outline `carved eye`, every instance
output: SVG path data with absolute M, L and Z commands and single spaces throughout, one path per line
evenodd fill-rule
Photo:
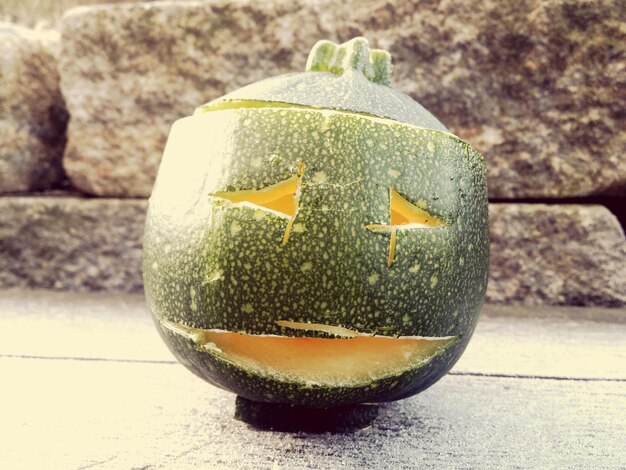
M 396 191 L 394 187 L 389 187 L 390 203 L 390 224 L 369 224 L 364 227 L 378 233 L 390 233 L 390 243 L 387 262 L 388 266 L 392 265 L 395 258 L 395 254 L 397 237 L 397 230 L 424 229 L 430 229 L 450 226 L 444 220 L 411 203 Z
M 211 195 L 216 198 L 227 200 L 231 202 L 236 206 L 246 206 L 265 211 L 281 217 L 289 219 L 283 238 L 282 243 L 286 245 L 298 210 L 299 202 L 299 192 L 301 180 L 304 169 L 304 163 L 300 162 L 298 168 L 297 173 L 283 181 L 259 190 L 244 190 L 228 192 L 217 192 Z

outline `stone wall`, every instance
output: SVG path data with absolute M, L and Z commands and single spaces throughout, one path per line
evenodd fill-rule
M 36 31 L 5 23 L 0 23 L 0 193 L 46 189 L 60 182 L 64 176 L 61 163 L 66 140 L 65 132 L 68 116 L 59 86 L 59 76 L 57 65 L 60 46 L 60 35 L 57 31 L 43 30 Z
M 473 0 L 426 1 L 278 0 L 267 2 L 213 0 L 209 2 L 158 2 L 86 7 L 67 12 L 59 40 L 57 32 L 35 32 L 11 25 L 0 25 L 0 193 L 0 287 L 27 286 L 79 290 L 141 291 L 141 237 L 145 207 L 171 123 L 205 102 L 248 83 L 277 74 L 303 70 L 308 50 L 321 37 L 341 42 L 361 34 L 374 46 L 388 49 L 394 58 L 393 85 L 417 99 L 451 129 L 483 153 L 488 160 L 491 213 L 492 249 L 488 301 L 502 303 L 626 306 L 626 240 L 620 223 L 607 208 L 589 203 L 602 201 L 614 208 L 626 205 L 626 139 L 622 128 L 626 112 L 625 34 L 620 25 L 626 9 L 621 1 L 539 1 L 502 2 Z M 65 184 L 72 194 L 31 193 Z M 61 167 L 61 153 L 67 139 Z

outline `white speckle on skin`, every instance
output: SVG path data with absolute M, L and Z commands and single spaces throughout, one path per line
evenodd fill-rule
M 312 262 L 311 261 L 307 261 L 303 263 L 300 268 L 302 272 L 306 272 L 311 270 L 313 266 Z
M 277 164 L 281 163 L 283 159 L 282 158 L 280 155 L 276 154 L 270 154 L 268 157 L 268 162 L 271 164 Z
M 400 172 L 399 171 L 392 168 L 391 167 L 388 171 L 388 175 L 393 178 L 398 178 L 396 177 L 400 176 Z
M 152 268 L 155 269 L 159 268 L 158 267 L 158 264 L 155 260 L 152 264 Z
M 223 279 L 223 273 L 220 269 L 217 270 L 207 274 L 206 277 L 205 281 L 206 283 L 210 283 L 218 281 Z
M 247 303 L 241 307 L 242 312 L 247 313 L 249 314 L 254 312 L 253 304 Z
M 368 278 L 368 283 L 371 285 L 373 285 L 377 283 L 380 277 L 378 273 L 374 272 Z
M 418 272 L 420 268 L 420 264 L 419 263 L 415 263 L 409 268 L 409 272 L 413 273 L 417 273 Z
M 438 277 L 434 274 L 433 274 L 430 279 L 430 284 L 431 288 L 433 288 L 437 285 L 438 281 Z
M 324 115 L 324 119 L 320 125 L 319 129 L 320 129 L 321 132 L 325 132 L 330 129 L 331 125 L 331 116 L 326 114 Z
M 313 183 L 320 184 L 326 183 L 327 181 L 327 176 L 325 172 L 323 171 L 318 171 L 313 174 L 313 175 L 311 179 Z
M 236 221 L 233 221 L 230 227 L 230 232 L 231 236 L 235 236 L 236 235 L 240 232 L 242 228 L 240 224 Z
M 301 233 L 306 231 L 306 228 L 304 224 L 302 223 L 296 223 L 293 225 L 292 232 L 299 233 Z
M 459 265 L 462 266 L 464 266 L 464 258 L 462 257 L 460 257 L 459 261 Z

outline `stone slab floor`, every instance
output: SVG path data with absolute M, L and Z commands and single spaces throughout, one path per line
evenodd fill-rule
M 617 469 L 626 466 L 626 311 L 615 309 L 486 306 L 469 348 L 450 374 L 425 392 L 411 398 L 379 406 L 377 418 L 364 428 L 340 432 L 332 429 L 316 433 L 300 431 L 282 432 L 261 429 L 234 419 L 235 396 L 203 382 L 177 364 L 156 333 L 141 294 L 68 294 L 31 290 L 0 290 L 0 369 L 3 379 L 0 406 L 1 468 L 98 469 L 208 468 L 213 469 L 305 469 L 365 468 L 388 469 L 439 468 L 572 468 Z

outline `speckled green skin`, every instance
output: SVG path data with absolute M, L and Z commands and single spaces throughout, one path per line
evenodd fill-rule
M 230 101 L 249 100 L 290 103 L 325 109 L 348 110 L 396 120 L 437 130 L 447 131 L 444 125 L 427 110 L 408 96 L 391 87 L 374 84 L 360 73 L 345 73 L 338 77 L 331 73 L 320 72 L 316 73 L 298 73 L 269 78 L 241 88 L 208 103 L 200 108 L 200 113 L 204 109 L 226 104 Z
M 144 241 L 144 273 L 147 298 L 164 340 L 181 362 L 201 377 L 252 400 L 322 406 L 397 399 L 419 392 L 445 374 L 462 353 L 474 329 L 487 281 L 488 249 L 487 195 L 484 160 L 464 142 L 447 133 L 369 117 L 330 111 L 264 108 L 215 111 L 180 120 L 174 125 L 150 203 Z M 160 318 L 195 327 L 264 334 L 324 336 L 324 334 L 279 328 L 277 320 L 322 323 L 383 335 L 460 336 L 459 342 L 424 367 L 362 387 L 324 388 L 295 383 L 282 383 L 244 371 L 216 355 L 197 350 L 189 340 L 160 327 Z M 214 192 L 263 188 L 291 177 L 300 162 L 304 162 L 299 209 L 288 244 L 280 243 L 288 220 L 260 210 L 220 203 L 209 196 Z M 366 224 L 389 223 L 389 186 L 414 203 L 425 203 L 427 210 L 449 223 L 447 228 L 399 230 L 394 264 L 387 266 L 389 235 L 368 230 Z

